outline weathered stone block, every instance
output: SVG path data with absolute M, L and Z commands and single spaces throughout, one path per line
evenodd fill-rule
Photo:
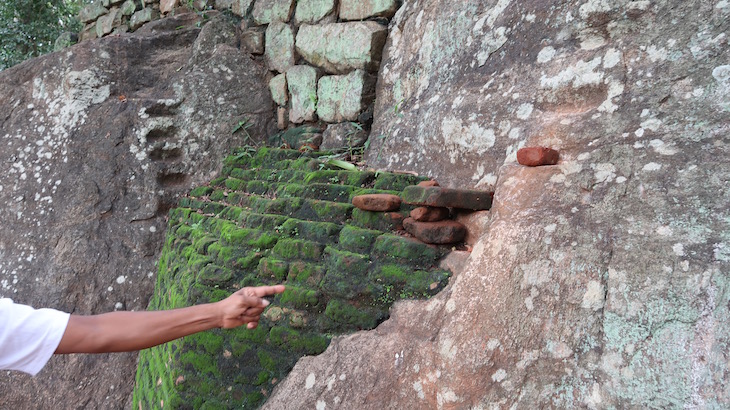
M 420 207 L 411 211 L 410 216 L 413 220 L 420 222 L 434 222 L 443 220 L 449 217 L 449 209 L 441 207 Z
M 283 73 L 295 64 L 294 33 L 291 27 L 287 24 L 279 22 L 273 22 L 266 28 L 265 41 L 265 56 L 269 69 Z
M 317 96 L 317 82 L 319 74 L 315 68 L 304 65 L 299 65 L 290 68 L 287 72 L 286 75 L 288 89 L 291 96 L 291 105 L 289 115 L 290 123 L 299 124 L 308 121 L 312 121 L 316 120 Z
M 287 128 L 288 122 L 288 110 L 284 107 L 278 107 L 277 110 L 277 128 L 280 130 L 284 130 Z
M 96 24 L 96 31 L 97 37 L 102 37 L 112 32 L 113 29 L 121 24 L 121 19 L 122 15 L 119 8 L 114 7 L 107 14 L 98 18 Z
M 404 189 L 402 195 L 403 202 L 414 205 L 438 207 L 444 207 L 477 210 L 487 210 L 491 208 L 493 196 L 493 192 L 473 190 L 465 190 L 436 187 L 409 186 Z
M 408 232 L 421 241 L 430 244 L 447 244 L 456 243 L 462 241 L 466 234 L 466 228 L 458 222 L 451 220 L 444 220 L 436 222 L 421 222 L 417 221 L 412 218 L 407 218 L 403 221 L 403 225 L 407 232 Z
M 298 23 L 315 24 L 328 15 L 334 12 L 335 8 L 335 0 L 299 0 L 296 5 L 295 20 Z
M 97 38 L 96 31 L 96 22 L 93 22 L 88 24 L 84 27 L 79 35 L 79 41 L 84 41 L 92 39 Z
M 179 5 L 179 0 L 161 0 L 160 3 L 160 12 L 164 14 L 169 12 Z
M 310 64 L 322 68 L 327 72 L 337 74 L 346 73 L 354 69 L 362 69 L 375 72 L 379 67 L 382 51 L 388 32 L 386 27 L 375 22 L 368 21 L 364 22 L 336 23 L 321 25 L 301 25 L 296 37 L 296 49 Z
M 100 2 L 95 2 L 85 6 L 79 13 L 79 19 L 84 23 L 88 23 L 94 21 L 101 16 L 109 12 L 109 10 L 103 6 Z
M 159 13 L 150 7 L 148 7 L 134 13 L 130 19 L 129 25 L 131 30 L 135 30 L 142 26 L 142 25 L 155 19 L 159 16 Z
M 341 20 L 362 20 L 373 17 L 384 17 L 389 18 L 394 15 L 398 8 L 398 2 L 395 0 L 341 0 L 339 14 Z
M 378 212 L 366 211 L 355 208 L 352 211 L 352 221 L 353 225 L 363 228 L 384 231 L 395 231 L 403 228 L 402 222 L 405 217 L 404 215 L 398 212 Z
M 320 148 L 324 151 L 337 150 L 345 150 L 363 146 L 367 140 L 368 134 L 362 127 L 355 123 L 351 122 L 345 122 L 336 124 L 330 124 L 324 132 L 322 144 Z
M 234 0 L 231 9 L 231 11 L 235 14 L 242 17 L 248 16 L 251 13 L 253 4 L 254 4 L 254 0 Z
M 214 7 L 215 9 L 220 10 L 227 10 L 231 9 L 233 5 L 236 2 L 233 0 L 215 0 Z
M 526 147 L 517 151 L 517 162 L 522 165 L 536 167 L 534 166 L 553 165 L 557 164 L 559 157 L 559 151 L 546 147 Z
M 370 194 L 368 195 L 361 195 L 357 196 L 352 199 L 352 204 L 359 209 L 370 211 L 383 212 L 399 210 L 401 203 L 401 198 L 396 195 L 384 194 Z
M 285 106 L 288 102 L 288 97 L 286 75 L 284 74 L 279 74 L 271 79 L 269 83 L 269 88 L 272 94 L 272 98 L 277 105 L 281 106 Z
M 340 232 L 338 244 L 342 248 L 357 253 L 368 254 L 373 244 L 377 237 L 383 234 L 383 232 L 376 230 L 364 229 L 351 226 L 345 226 Z
M 253 9 L 253 16 L 255 23 L 260 25 L 269 24 L 273 22 L 288 22 L 291 18 L 294 8 L 295 3 L 294 0 L 256 0 Z
M 132 0 L 127 0 L 122 4 L 120 9 L 123 16 L 131 16 L 136 10 L 136 3 Z
M 332 123 L 357 120 L 359 115 L 374 98 L 375 78 L 362 70 L 356 70 L 349 74 L 341 76 L 327 76 L 320 79 L 317 90 L 317 114 L 324 121 Z
M 253 54 L 258 55 L 264 54 L 265 50 L 264 37 L 264 31 L 258 29 L 250 28 L 244 30 L 241 34 L 241 43 L 247 50 Z
M 385 234 L 378 237 L 375 242 L 372 253 L 372 257 L 378 260 L 386 262 L 394 262 L 407 264 L 418 267 L 432 266 L 441 255 L 437 247 L 427 245 L 421 241 L 401 236 L 390 234 Z

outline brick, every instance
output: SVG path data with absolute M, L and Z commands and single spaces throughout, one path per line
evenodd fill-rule
M 447 244 L 456 243 L 462 241 L 466 234 L 466 228 L 461 224 L 452 220 L 445 220 L 437 222 L 418 222 L 411 218 L 406 218 L 403 223 L 405 230 L 421 241 L 430 244 Z
M 395 211 L 399 209 L 401 204 L 401 198 L 396 195 L 386 194 L 370 194 L 368 195 L 363 195 L 355 196 L 352 200 L 352 204 L 356 207 L 363 210 L 370 211 L 382 212 Z
M 420 207 L 415 209 L 410 212 L 410 217 L 417 221 L 422 222 L 434 222 L 443 220 L 449 218 L 449 209 L 441 207 Z
M 545 147 L 525 147 L 517 151 L 517 160 L 519 164 L 533 167 L 547 165 L 556 165 L 559 159 L 559 151 Z
M 436 187 L 409 186 L 404 189 L 401 196 L 404 203 L 409 204 L 423 206 L 442 207 L 477 210 L 487 210 L 491 208 L 493 196 L 493 192 L 485 191 L 456 189 Z

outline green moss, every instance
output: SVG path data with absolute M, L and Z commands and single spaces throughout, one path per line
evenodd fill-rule
M 175 236 L 181 238 L 185 238 L 189 237 L 190 234 L 193 229 L 190 227 L 186 225 L 180 225 L 175 232 Z
M 266 231 L 274 231 L 276 227 L 281 225 L 289 218 L 281 215 L 268 214 L 252 213 L 248 215 L 245 221 L 245 226 L 251 228 L 260 229 Z
M 316 334 L 301 334 L 297 337 L 292 339 L 288 342 L 291 350 L 307 355 L 316 355 L 325 351 L 330 342 L 330 338 L 324 335 Z
M 289 218 L 280 228 L 280 232 L 286 236 L 293 237 L 298 237 L 321 243 L 331 243 L 335 241 L 341 228 L 339 225 L 327 222 L 305 221 L 293 218 Z
M 202 187 L 193 188 L 195 189 L 191 190 L 189 195 L 193 197 L 202 197 L 207 196 L 214 191 L 214 188 L 213 188 L 209 186 L 200 186 Z
M 415 185 L 422 181 L 428 180 L 428 178 L 405 174 L 383 173 L 379 173 L 375 180 L 373 187 L 376 189 L 402 191 L 406 186 Z
M 180 355 L 180 363 L 184 365 L 190 365 L 197 372 L 201 374 L 207 374 L 216 377 L 220 377 L 220 372 L 215 361 L 208 355 L 199 353 L 195 351 L 187 351 Z
M 359 329 L 372 329 L 377 325 L 378 315 L 374 315 L 373 311 L 360 309 L 350 304 L 337 299 L 336 299 L 329 302 L 325 311 L 325 316 L 334 322 L 341 325 L 348 325 L 353 326 Z
M 273 253 L 276 255 L 286 259 L 293 259 L 316 260 L 320 258 L 324 250 L 324 245 L 312 241 L 293 239 L 280 239 L 273 248 Z
M 216 286 L 225 285 L 233 279 L 233 273 L 230 269 L 215 265 L 211 263 L 206 265 L 204 268 L 199 271 L 197 278 L 198 283 L 210 286 Z
M 290 198 L 299 197 L 303 196 L 306 188 L 306 186 L 300 184 L 294 183 L 285 183 L 278 186 L 276 192 L 276 196 L 280 198 Z
M 223 190 L 214 190 L 210 195 L 210 200 L 213 201 L 220 201 L 224 199 L 227 195 L 225 191 Z
M 410 264 L 416 267 L 424 267 L 433 266 L 441 255 L 441 251 L 437 248 L 413 239 L 390 234 L 385 234 L 378 237 L 375 242 L 373 249 L 373 258 L 385 261 L 394 261 L 404 264 Z
M 218 241 L 218 237 L 209 236 L 205 236 L 200 238 L 193 241 L 193 245 L 196 252 L 200 254 L 206 254 L 208 247 L 212 244 Z
M 264 181 L 254 180 L 253 181 L 249 181 L 246 185 L 245 189 L 247 193 L 259 195 L 263 195 L 267 192 L 269 188 L 269 184 Z
M 259 277 L 267 279 L 273 279 L 278 282 L 282 281 L 287 276 L 288 270 L 288 262 L 282 260 L 270 258 L 262 258 L 259 262 L 258 267 Z
M 352 224 L 358 227 L 368 229 L 384 231 L 394 231 L 402 228 L 402 222 L 406 215 L 405 213 L 389 212 L 376 212 L 366 211 L 356 208 L 352 210 Z
M 370 267 L 370 259 L 368 255 L 360 254 L 342 250 L 339 250 L 333 247 L 326 247 L 325 252 L 327 256 L 327 267 L 328 271 L 333 269 L 338 271 L 345 272 L 349 275 L 354 276 L 360 276 L 366 274 Z
M 245 256 L 241 257 L 236 260 L 236 266 L 240 269 L 247 270 L 252 269 L 258 267 L 259 261 L 264 255 L 259 252 L 253 252 L 255 253 L 250 253 Z
M 301 219 L 315 219 L 320 221 L 341 224 L 349 220 L 354 208 L 350 203 L 341 203 L 329 201 L 317 200 L 307 200 L 300 210 L 295 216 Z
M 290 264 L 290 269 L 287 278 L 287 282 L 293 283 L 304 284 L 304 283 L 315 286 L 318 285 L 324 276 L 325 272 L 325 266 L 300 261 L 295 261 Z
M 225 187 L 232 190 L 236 191 L 241 190 L 245 190 L 247 182 L 247 181 L 235 178 L 230 177 L 225 180 Z
M 291 286 L 288 286 L 285 292 L 281 296 L 279 302 L 283 305 L 292 307 L 298 309 L 313 309 L 317 307 L 320 301 L 319 299 L 320 295 L 317 291 Z
M 337 202 L 349 203 L 351 194 L 355 188 L 351 186 L 343 185 L 336 185 L 316 183 L 314 184 L 306 185 L 300 196 L 307 198 Z
M 344 226 L 340 232 L 339 239 L 339 244 L 341 248 L 357 253 L 368 254 L 377 237 L 383 234 L 383 232 L 375 230 L 364 229 L 351 226 Z
M 255 232 L 250 229 L 240 228 L 234 224 L 227 224 L 221 228 L 221 237 L 226 244 L 233 245 L 242 245 L 247 243 L 253 237 Z
M 210 184 L 212 186 L 223 186 L 224 182 L 226 179 L 226 177 L 220 177 L 213 179 Z
M 276 372 L 276 363 L 274 359 L 270 353 L 264 350 L 257 351 L 257 356 L 259 360 L 260 366 L 263 369 L 272 372 Z M 271 328 L 270 332 L 273 333 L 277 327 L 273 327 L 275 328 Z

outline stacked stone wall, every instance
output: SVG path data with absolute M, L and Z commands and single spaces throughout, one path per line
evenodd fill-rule
M 135 31 L 148 22 L 170 15 L 195 11 L 205 18 L 207 13 L 228 12 L 240 18 L 240 47 L 265 62 L 271 74 L 269 85 L 275 105 L 278 128 L 283 130 L 304 124 L 315 126 L 333 138 L 343 140 L 341 123 L 357 123 L 357 129 L 368 129 L 372 120 L 376 78 L 380 64 L 382 50 L 388 34 L 388 24 L 400 5 L 398 0 L 361 1 L 357 0 L 247 0 L 226 1 L 143 0 L 98 0 L 86 6 L 80 13 L 79 17 L 85 25 L 79 37 L 81 41 Z M 353 146 L 352 141 L 346 141 L 346 145 Z

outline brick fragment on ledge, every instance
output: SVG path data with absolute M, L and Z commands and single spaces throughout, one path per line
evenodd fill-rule
M 446 220 L 435 222 L 420 222 L 416 221 L 412 218 L 406 218 L 403 222 L 404 229 L 416 238 L 425 243 L 432 244 L 449 244 L 461 242 L 466 234 L 466 229 L 464 225 L 452 220 Z
M 559 151 L 546 147 L 525 147 L 517 151 L 517 160 L 519 164 L 532 167 L 557 164 L 559 159 Z
M 368 194 L 356 196 L 352 199 L 352 204 L 356 207 L 363 210 L 370 211 L 382 212 L 395 211 L 399 209 L 402 202 L 400 196 L 389 194 Z
M 427 187 L 436 187 L 440 186 L 438 182 L 434 180 L 428 180 L 426 181 L 422 181 L 417 184 L 418 186 Z
M 434 222 L 443 220 L 449 218 L 449 209 L 441 207 L 420 207 L 415 209 L 410 212 L 410 217 L 417 221 L 422 222 Z

